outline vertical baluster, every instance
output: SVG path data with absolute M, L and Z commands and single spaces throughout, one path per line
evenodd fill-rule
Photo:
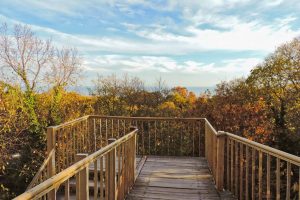
M 195 134 L 194 133 L 195 129 L 194 125 L 194 121 L 192 121 L 192 141 L 193 139 L 192 144 L 192 153 L 193 157 L 195 154 Z
M 111 122 L 111 137 L 114 138 L 115 138 L 114 135 L 114 120 L 112 117 Z
M 120 199 L 121 192 L 120 191 L 121 185 L 120 187 L 121 181 L 121 143 L 117 148 L 117 157 L 118 161 L 117 180 L 118 180 L 117 185 L 117 189 L 118 193 L 116 194 L 118 194 L 117 198 Z
M 58 144 L 56 153 L 57 155 L 57 162 L 58 174 L 61 170 L 61 144 L 62 146 L 61 141 L 61 135 L 59 130 L 60 129 L 56 130 L 57 140 L 57 146 Z
M 104 176 L 103 157 L 102 155 L 100 158 L 100 172 L 99 176 L 100 182 L 99 180 L 100 184 L 100 200 L 104 200 L 104 179 L 103 175 Z
M 125 174 L 125 167 L 126 163 L 125 165 L 126 160 L 124 159 L 126 159 L 125 148 L 125 143 L 123 143 L 122 146 L 122 156 L 123 154 L 122 163 L 122 189 L 121 187 L 122 192 L 122 196 L 124 199 L 125 195 L 125 183 L 126 179 Z
M 290 195 L 291 181 L 291 163 L 289 162 L 287 162 L 287 177 L 286 192 L 286 200 L 289 200 L 290 199 Z
M 245 184 L 245 199 L 248 200 L 249 198 L 249 148 L 246 144 L 245 154 L 246 158 L 245 166 L 246 164 Z
M 71 146 L 73 146 L 72 151 L 73 151 L 72 156 L 72 161 L 70 162 L 74 163 L 75 159 L 75 155 L 77 154 L 76 148 L 77 150 L 77 140 L 76 133 L 76 129 L 73 125 L 72 127 L 72 141 L 73 145 Z
M 243 188 L 243 158 L 244 160 L 243 156 L 244 158 L 243 153 L 243 145 L 244 144 L 240 143 L 240 192 L 239 190 L 240 194 L 240 200 L 244 199 L 243 198 L 244 191 Z
M 280 175 L 281 177 L 280 172 L 280 158 L 277 158 L 276 161 L 276 199 L 279 200 L 280 200 L 280 185 L 281 179 Z
M 180 129 L 180 155 L 183 155 L 183 130 L 184 124 L 181 120 L 179 123 L 181 128 Z
M 85 145 L 85 139 L 84 135 L 85 137 L 84 132 L 85 132 L 84 123 L 82 122 L 80 122 L 81 132 L 80 131 L 81 139 L 81 143 L 82 141 L 81 146 L 82 147 L 80 151 L 81 152 L 85 152 L 85 148 L 84 150 L 85 146 L 84 143 Z
M 123 122 L 124 120 L 123 127 L 123 133 L 122 135 L 123 137 L 125 133 L 126 135 L 126 120 L 124 118 Z
M 104 170 L 105 172 L 105 178 L 104 176 L 105 182 L 105 200 L 109 200 L 109 193 L 112 191 L 109 191 L 109 178 L 110 178 L 108 173 L 109 171 L 109 166 L 108 159 L 109 161 L 108 156 L 110 154 L 106 153 L 108 154 L 105 154 L 104 158 L 105 166 L 104 164 L 105 168 Z
M 199 135 L 198 141 L 199 155 L 197 156 L 201 157 L 201 147 L 202 149 L 201 140 L 201 121 L 198 121 L 197 125 L 198 123 L 198 137 Z
M 118 140 L 120 137 L 120 120 L 118 118 L 117 123 L 117 128 Z
M 145 155 L 145 145 L 144 130 L 144 126 L 143 121 L 140 121 L 141 125 L 142 139 L 142 154 Z
M 157 144 L 157 120 L 155 120 L 154 123 L 154 133 L 155 135 L 154 142 L 155 140 L 154 145 L 155 145 L 154 148 L 155 155 L 157 155 L 157 146 L 156 148 Z
M 96 129 L 96 120 L 94 117 L 93 122 L 93 129 L 94 143 L 94 151 L 97 151 L 97 144 Z
M 105 122 L 105 143 L 107 146 L 108 142 L 108 120 L 106 117 Z M 106 162 L 106 161 L 105 160 L 105 162 Z
M 94 162 L 94 200 L 97 200 L 98 198 L 98 160 L 97 158 Z
M 298 172 L 299 172 L 298 175 L 298 180 L 299 178 L 298 183 L 298 199 L 300 199 L 300 166 Z
M 164 139 L 162 139 L 166 137 L 162 137 L 165 135 L 163 135 L 164 131 L 164 121 L 161 120 L 160 123 L 160 143 L 161 141 L 160 150 L 160 155 L 163 155 L 164 151 L 163 153 L 164 145 Z
M 298 183 L 298 199 L 300 199 L 300 168 L 299 166 L 298 173 L 299 171 L 298 176 L 298 180 L 299 178 Z
M 169 154 L 170 150 L 169 147 L 170 149 L 170 121 L 168 121 L 167 124 L 167 155 L 171 155 Z
M 69 153 L 69 148 L 70 150 L 69 143 L 69 132 L 70 128 L 66 128 L 65 132 L 64 130 L 65 138 L 65 140 L 66 144 L 65 146 L 66 150 L 65 148 L 66 155 L 66 159 L 65 157 L 66 163 L 66 168 L 70 166 L 69 163 L 69 156 L 70 158 Z
M 271 198 L 270 183 L 270 154 L 267 154 L 267 199 L 269 200 Z
M 238 166 L 238 157 L 239 159 L 238 152 L 238 147 L 239 143 L 237 142 L 235 142 L 236 146 L 235 144 L 235 193 L 234 193 L 237 197 L 238 195 L 238 177 L 239 179 L 238 171 L 239 173 Z
M 255 157 L 256 151 L 253 147 L 252 150 L 252 171 L 251 176 L 252 174 L 251 187 L 252 185 L 251 190 L 252 188 L 251 193 L 252 200 L 255 200 L 255 171 L 256 159 Z
M 151 134 L 150 125 L 150 121 L 148 121 L 148 155 L 151 155 Z
M 230 150 L 230 140 L 228 136 L 226 140 L 227 141 L 226 144 L 226 189 L 229 190 L 230 190 L 230 186 L 229 188 L 230 182 L 230 158 L 229 154 Z
M 230 163 L 231 171 L 230 175 L 231 179 L 230 184 L 230 189 L 233 194 L 234 190 L 234 163 L 233 165 L 234 157 L 234 140 L 230 140 L 231 142 L 230 141 L 231 145 L 230 147 L 231 149 L 231 154 L 230 159 L 231 165 Z
M 65 195 L 64 193 L 65 197 L 65 200 L 69 200 L 70 198 L 70 192 L 69 179 L 66 180 L 64 186 L 65 184 Z
M 259 193 L 258 191 L 259 196 L 259 200 L 263 199 L 262 198 L 262 159 L 263 155 L 261 149 L 259 152 L 259 170 L 258 179 L 259 177 L 258 181 L 259 181 L 258 187 Z

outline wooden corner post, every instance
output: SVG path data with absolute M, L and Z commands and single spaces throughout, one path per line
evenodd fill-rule
M 88 167 L 83 168 L 77 175 L 76 173 L 76 200 L 88 200 L 89 198 L 89 171 Z M 76 154 L 75 159 L 76 163 L 77 162 L 87 157 L 89 155 L 87 154 Z
M 53 148 L 54 149 L 55 149 L 55 145 L 56 143 L 55 139 L 56 139 L 55 135 L 55 131 L 53 127 L 48 127 L 47 130 L 47 154 L 49 155 Z M 48 178 L 50 178 L 56 174 L 55 163 L 55 150 L 54 152 L 52 155 L 52 156 L 47 165 L 47 174 Z M 48 199 L 53 200 L 57 199 L 56 198 L 56 193 L 55 189 L 48 193 Z
M 216 176 L 216 184 L 217 188 L 219 191 L 223 190 L 224 186 L 224 160 L 225 142 L 226 135 L 223 131 L 219 131 L 217 137 L 217 159 Z

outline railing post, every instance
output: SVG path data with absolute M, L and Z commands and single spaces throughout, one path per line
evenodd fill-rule
M 108 191 L 107 189 L 108 200 L 115 200 L 117 196 L 116 193 L 116 165 L 115 167 L 116 161 L 116 148 L 113 148 L 108 154 L 108 158 L 107 163 L 108 161 L 108 166 L 109 166 L 107 170 L 108 170 Z M 109 138 L 108 140 L 108 144 L 110 144 L 117 140 L 114 138 Z
M 204 152 L 205 150 L 205 156 L 207 160 L 208 158 L 208 125 L 206 119 L 205 120 L 205 147 Z
M 76 175 L 76 200 L 85 200 L 89 199 L 89 184 L 88 186 L 89 178 L 89 171 L 88 167 L 87 167 L 83 169 L 77 174 Z M 89 155 L 87 154 L 76 154 L 75 159 L 76 163 L 77 162 L 87 157 Z
M 137 138 L 137 134 L 134 135 L 134 140 L 133 155 L 133 163 L 134 161 L 133 166 L 133 172 L 132 172 L 134 177 L 135 177 L 136 171 L 136 152 Z M 134 126 L 131 126 L 130 128 L 130 132 L 135 130 L 138 128 Z
M 217 137 L 217 158 L 216 175 L 216 184 L 217 188 L 219 191 L 223 190 L 224 186 L 224 160 L 225 142 L 226 135 L 223 131 L 219 131 Z
M 55 131 L 53 127 L 48 127 L 47 130 L 47 154 L 49 155 L 53 148 L 54 150 L 55 148 L 55 143 L 56 145 L 55 136 Z M 52 155 L 52 156 L 47 165 L 47 174 L 48 178 L 50 178 L 55 175 L 56 171 L 55 166 L 55 150 L 54 152 Z M 48 199 L 53 200 L 57 199 L 56 198 L 56 190 L 54 189 L 48 193 Z

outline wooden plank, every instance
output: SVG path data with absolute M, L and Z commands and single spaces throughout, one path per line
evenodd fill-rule
M 127 198 L 132 200 L 141 199 L 187 199 L 221 199 L 215 187 L 212 176 L 209 170 L 206 159 L 200 158 L 178 157 L 162 157 L 148 156 L 134 185 Z

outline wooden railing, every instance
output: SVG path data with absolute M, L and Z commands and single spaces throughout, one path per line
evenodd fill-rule
M 226 140 L 225 173 L 226 179 L 224 187 L 233 193 L 240 199 L 300 199 L 300 157 L 269 147 L 229 133 L 223 133 L 227 135 Z
M 94 115 L 89 117 L 89 123 L 98 146 L 100 145 L 100 141 L 105 141 L 110 137 L 118 138 L 128 131 L 129 126 L 136 126 L 139 130 L 138 136 L 137 153 L 140 155 L 159 155 L 182 156 L 204 156 L 204 118 L 177 118 L 155 117 L 131 117 L 109 116 L 100 116 Z
M 59 186 L 64 185 L 63 191 L 65 199 L 70 199 L 70 181 L 75 175 L 76 179 L 76 199 L 89 199 L 89 170 L 92 164 L 95 172 L 93 174 L 94 199 L 105 199 L 109 200 L 124 199 L 129 190 L 132 186 L 135 180 L 135 172 L 136 138 L 137 128 L 114 142 L 111 143 L 90 155 L 86 154 L 77 154 L 75 158 L 77 162 L 69 167 L 38 185 L 27 191 L 21 195 L 15 198 L 15 200 L 40 199 L 48 198 L 49 199 L 55 199 L 57 190 L 60 190 Z
M 146 117 L 134 117 L 100 116 L 93 115 L 80 118 L 76 120 L 57 126 L 48 128 L 47 135 L 47 147 L 48 155 L 53 155 L 42 164 L 43 170 L 36 175 L 34 185 L 38 185 L 42 181 L 55 175 L 74 165 L 78 153 L 90 154 L 99 150 L 103 151 L 109 143 L 109 138 L 124 138 L 129 131 L 131 126 L 137 127 L 139 131 L 136 137 L 135 153 L 141 155 L 197 156 L 206 157 L 209 166 L 216 184 L 217 190 L 230 190 L 238 199 L 300 199 L 300 158 L 298 157 L 229 133 L 215 130 L 206 118 L 168 118 Z
M 206 157 L 218 190 L 227 190 L 233 193 L 237 199 L 243 199 L 300 199 L 300 157 L 278 150 L 238 136 L 230 133 L 220 131 L 217 132 L 206 119 L 205 128 L 205 157 Z
M 137 137 L 137 154 L 142 155 L 161 155 L 184 156 L 204 156 L 204 118 L 176 118 L 154 117 L 133 117 L 105 116 L 92 115 L 82 117 L 77 119 L 57 126 L 47 127 L 47 153 L 49 154 L 54 149 L 53 156 L 47 162 L 47 169 L 43 164 L 39 171 L 44 172 L 37 174 L 30 184 L 30 186 L 36 185 L 60 172 L 75 163 L 75 158 L 78 153 L 86 153 L 90 154 L 103 147 L 108 144 L 108 138 L 120 138 L 130 131 L 130 127 L 134 126 L 139 129 L 139 133 Z

